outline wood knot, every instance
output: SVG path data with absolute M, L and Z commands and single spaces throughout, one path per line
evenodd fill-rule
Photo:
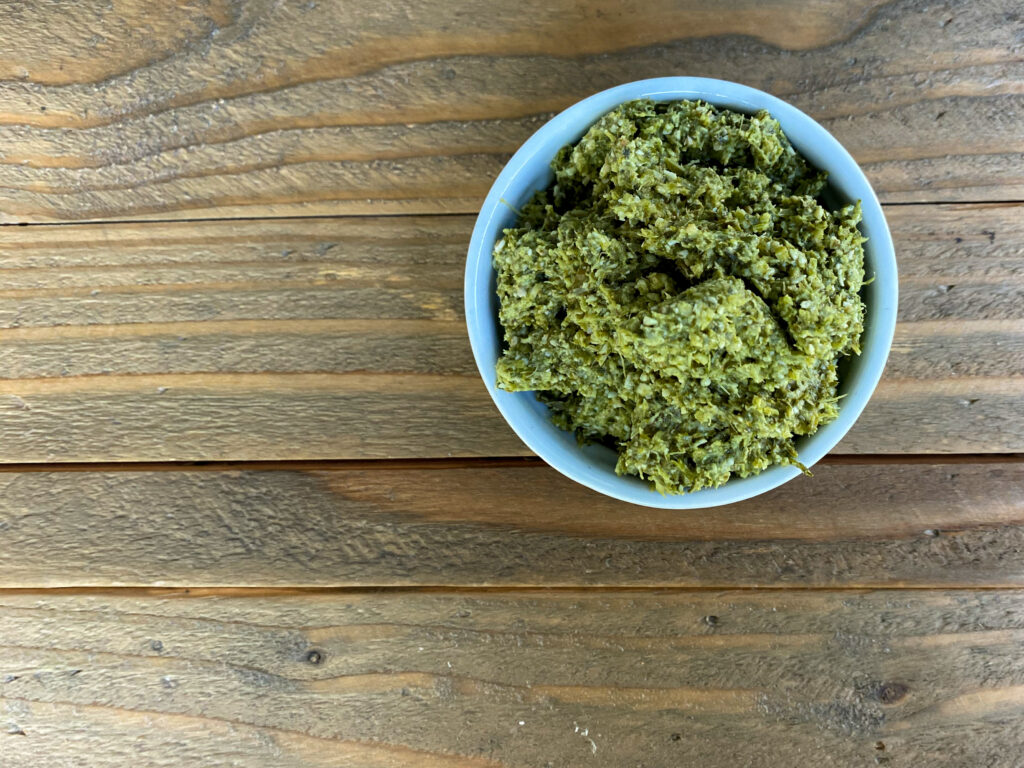
M 889 682 L 881 685 L 877 691 L 877 698 L 883 704 L 894 704 L 900 701 L 905 697 L 909 690 L 907 686 L 901 683 L 893 682 Z

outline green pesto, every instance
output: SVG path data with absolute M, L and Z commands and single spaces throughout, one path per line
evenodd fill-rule
M 692 101 L 663 103 L 641 100 L 622 105 L 595 123 L 577 144 L 562 148 L 552 163 L 556 181 L 524 207 L 516 227 L 505 231 L 493 250 L 506 348 L 497 364 L 498 386 L 509 391 L 535 390 L 560 428 L 573 431 L 581 441 L 605 443 L 618 451 L 617 473 L 646 477 L 661 493 L 686 493 L 757 473 L 774 464 L 800 466 L 793 438 L 811 433 L 837 417 L 837 363 L 841 357 L 858 353 L 865 309 L 859 295 L 864 277 L 863 237 L 858 230 L 859 204 L 830 212 L 819 199 L 826 177 L 808 166 L 767 111 L 750 116 Z

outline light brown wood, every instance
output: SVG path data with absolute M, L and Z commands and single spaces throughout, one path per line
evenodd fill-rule
M 1024 460 L 1011 463 L 930 465 L 832 465 L 816 467 L 814 478 L 798 478 L 759 499 L 708 510 L 672 511 L 635 507 L 598 495 L 541 466 L 398 469 L 25 472 L 0 472 L 0 587 L 211 586 L 603 586 L 695 586 L 699 587 L 1024 586 Z
M 5 14 L 5 45 L 0 58 L 0 221 L 474 211 L 506 158 L 551 114 L 602 88 L 646 77 L 682 74 L 736 80 L 773 92 L 811 113 L 852 150 L 886 201 L 1008 200 L 1024 198 L 1022 70 L 1019 4 L 1013 0 L 964 0 L 939 7 L 915 1 L 841 0 L 733 2 L 726 11 L 700 2 L 533 2 L 496 4 L 479 0 L 397 0 L 368 10 L 362 2 L 265 2 L 153 3 L 91 0 L 68 6 L 52 1 L 15 5 Z
M 479 381 L 462 321 L 462 271 L 472 218 L 457 216 L 10 227 L 0 229 L 0 462 L 37 462 L 372 458 L 524 455 L 527 450 L 504 424 Z M 887 210 L 897 245 L 901 276 L 900 324 L 885 377 L 860 421 L 838 450 L 845 453 L 1018 452 L 1024 446 L 1024 205 L 890 206 Z
M 1016 767 L 1024 744 L 1024 593 L 985 591 L 789 592 L 332 594 L 256 597 L 0 594 L 0 740 L 6 765 L 166 766 L 190 761 L 234 765 L 485 768 L 504 766 L 745 766 L 765 768 L 786 764 Z

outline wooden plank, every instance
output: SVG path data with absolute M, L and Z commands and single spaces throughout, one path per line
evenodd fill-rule
M 604 593 L 311 594 L 274 597 L 0 594 L 0 695 L 5 765 L 165 766 L 182 764 L 466 768 L 558 766 L 778 766 L 780 760 L 837 765 L 1017 766 L 1024 743 L 1024 592 L 983 591 Z
M 606 0 L 581 6 L 568 0 L 503 4 L 472 0 L 398 0 L 369 10 L 359 2 L 266 2 L 152 3 L 87 1 L 70 10 L 53 3 L 20 4 L 5 17 L 7 43 L 0 55 L 0 220 L 15 221 L 474 211 L 505 159 L 550 115 L 593 92 L 625 81 L 679 73 L 735 80 L 774 92 L 821 120 L 854 153 L 886 201 L 971 201 L 1024 199 L 1024 144 L 1018 127 L 1024 117 L 1019 4 L 1014 0 L 961 0 L 938 7 L 924 0 L 733 1 L 724 9 L 693 0 L 628 5 Z
M 462 271 L 472 218 L 460 216 L 0 227 L 0 462 L 316 459 L 524 455 L 527 450 L 504 424 L 479 381 L 462 324 Z M 1015 452 L 1024 450 L 1024 211 L 1021 205 L 889 206 L 901 271 L 900 323 L 886 375 L 862 419 L 837 450 L 844 453 Z
M 719 508 L 689 512 L 647 509 L 617 502 L 583 488 L 543 466 L 311 470 L 0 472 L 0 587 L 215 586 L 606 586 L 854 587 L 869 586 L 1024 586 L 1024 461 L 1010 463 L 930 465 L 832 465 L 816 467 L 814 478 L 801 477 L 758 499 Z
M 2 433 L 12 437 L 4 452 L 5 461 L 128 460 L 160 459 L 377 457 L 522 452 L 521 444 L 499 419 L 475 372 L 462 323 L 462 272 L 469 219 L 436 217 L 110 226 L 3 228 L 0 237 L 4 255 L 0 296 L 0 362 L 4 372 Z

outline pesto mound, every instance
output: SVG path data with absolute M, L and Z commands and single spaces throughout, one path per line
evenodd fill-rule
M 865 309 L 859 295 L 864 276 L 863 237 L 858 230 L 859 204 L 830 212 L 819 199 L 826 176 L 808 166 L 767 111 L 750 116 L 692 101 L 663 103 L 641 100 L 622 105 L 596 122 L 577 144 L 561 149 L 552 163 L 555 184 L 537 194 L 496 244 L 493 253 L 506 347 L 497 365 L 498 385 L 508 391 L 535 390 L 559 427 L 575 432 L 581 441 L 605 443 L 618 451 L 617 473 L 647 478 L 659 492 L 678 494 L 721 485 L 733 475 L 747 477 L 775 464 L 800 466 L 793 440 L 837 418 L 837 360 L 858 353 Z

